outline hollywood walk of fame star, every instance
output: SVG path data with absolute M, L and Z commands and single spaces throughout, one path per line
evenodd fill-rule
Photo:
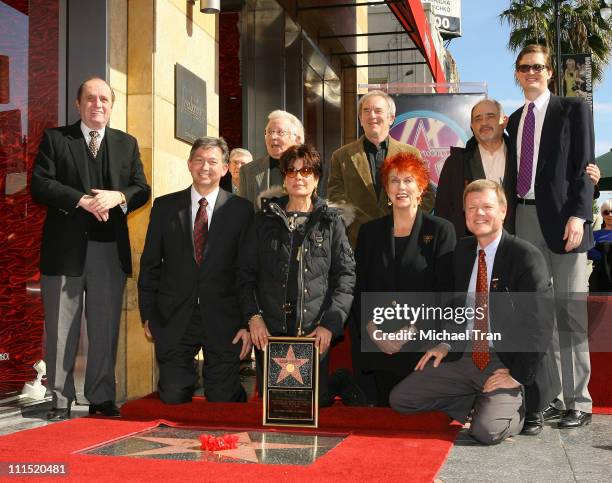
M 260 461 L 256 450 L 264 451 L 301 448 L 316 448 L 320 446 L 315 438 L 312 444 L 275 443 L 266 441 L 266 434 L 262 433 L 262 441 L 253 441 L 248 432 L 233 433 L 238 436 L 237 448 L 221 450 L 210 452 L 201 449 L 201 442 L 197 439 L 153 437 L 139 436 L 138 439 L 154 443 L 164 444 L 166 446 L 140 451 L 124 455 L 127 456 L 153 456 L 176 455 L 186 453 L 200 453 L 206 459 L 205 455 L 216 455 L 222 458 L 230 458 L 244 462 L 259 463 Z
M 450 155 L 450 148 L 446 147 L 433 146 L 429 136 L 431 135 L 425 127 L 423 119 L 418 119 L 413 139 L 410 144 L 414 145 L 421 153 L 424 159 L 427 163 L 432 177 L 432 181 L 437 184 L 444 160 Z
M 304 384 L 300 371 L 300 367 L 307 363 L 309 359 L 296 358 L 294 353 L 293 346 L 290 345 L 285 358 L 277 357 L 273 357 L 272 360 L 281 366 L 281 372 L 275 384 L 279 383 L 288 377 L 292 377 L 301 384 Z

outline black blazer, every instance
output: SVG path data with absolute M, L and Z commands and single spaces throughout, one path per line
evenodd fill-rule
M 80 276 L 83 272 L 87 246 L 87 230 L 93 215 L 76 206 L 83 194 L 91 194 L 91 187 L 88 171 L 88 156 L 79 121 L 72 125 L 45 130 L 35 162 L 31 183 L 31 190 L 34 200 L 48 206 L 47 214 L 43 230 L 40 265 L 41 273 L 48 275 Z M 128 213 L 145 204 L 150 197 L 150 189 L 145 177 L 136 139 L 124 132 L 107 127 L 105 131 L 105 138 L 108 151 L 110 189 L 123 192 L 128 206 Z M 109 212 L 114 221 L 115 233 L 122 268 L 128 275 L 132 271 L 130 246 L 126 215 L 118 205 Z
M 538 219 L 545 240 L 549 248 L 556 253 L 565 253 L 563 235 L 567 221 L 572 215 L 586 220 L 584 235 L 581 244 L 573 252 L 585 252 L 594 246 L 592 230 L 594 185 L 585 170 L 587 164 L 594 161 L 594 136 L 592 115 L 588 104 L 580 99 L 560 97 L 551 94 L 542 129 L 535 180 L 535 196 Z M 509 160 L 514 170 L 514 186 L 516 186 L 517 156 L 517 140 L 519 124 L 523 108 L 521 107 L 510 116 L 507 128 L 509 135 Z
M 558 393 L 560 389 L 557 371 L 549 353 L 554 322 L 554 310 L 552 304 L 552 286 L 545 259 L 539 250 L 529 243 L 504 231 L 497 250 L 489 284 L 490 298 L 489 321 L 492 333 L 501 333 L 502 342 L 493 342 L 497 355 L 510 372 L 511 376 L 526 387 L 526 405 L 528 411 L 534 411 L 544 408 Z M 477 255 L 477 242 L 475 237 L 469 237 L 458 241 L 454 256 L 454 266 L 455 290 L 459 293 L 467 292 L 471 275 Z M 448 360 L 457 359 L 457 355 Z M 453 350 L 458 349 L 453 344 Z
M 446 220 L 423 212 L 418 209 L 408 246 L 398 262 L 395 258 L 395 249 L 392 214 L 373 220 L 362 225 L 359 231 L 355 253 L 356 267 L 356 280 L 355 297 L 352 310 L 354 320 L 360 321 L 361 333 L 368 337 L 364 332 L 368 320 L 361 320 L 361 294 L 369 292 L 449 292 L 453 291 L 452 266 L 452 255 L 456 240 L 453 225 Z M 362 352 L 363 363 L 366 368 L 382 369 L 407 374 L 411 372 L 421 354 L 413 348 L 404 347 L 410 352 L 400 352 L 390 356 L 380 352 Z
M 252 204 L 244 199 L 220 189 L 215 205 L 209 231 L 202 265 L 198 268 L 194 256 L 191 217 L 191 188 L 156 198 L 152 209 L 143 252 L 140 262 L 140 273 L 138 283 L 140 312 L 143 321 L 148 320 L 150 329 L 157 344 L 175 344 L 181 337 L 191 319 L 194 308 L 199 300 L 203 320 L 207 325 L 210 337 L 219 341 L 230 342 L 239 329 L 245 327 L 237 294 L 236 279 L 243 245 L 248 243 L 247 234 L 253 220 L 254 212 Z
M 471 234 L 466 228 L 463 204 L 463 193 L 466 186 L 473 181 L 486 178 L 478 144 L 474 136 L 466 144 L 466 148 L 451 147 L 451 154 L 445 161 L 440 176 L 435 201 L 435 215 L 448 220 L 454 225 L 457 239 Z M 516 195 L 515 180 L 512 172 L 516 170 L 508 160 L 507 155 L 505 166 L 503 182 L 503 188 L 508 200 L 512 200 Z M 509 203 L 504 226 L 507 231 L 514 234 L 514 203 Z M 504 134 L 504 142 L 508 147 L 508 139 Z

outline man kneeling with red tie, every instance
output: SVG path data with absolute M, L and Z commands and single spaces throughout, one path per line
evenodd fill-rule
M 541 380 L 548 366 L 546 351 L 552 326 L 551 315 L 546 313 L 546 303 L 551 293 L 550 279 L 543 256 L 535 247 L 503 230 L 507 202 L 501 185 L 489 180 L 477 180 L 467 186 L 464 193 L 464 207 L 467 227 L 475 236 L 459 240 L 453 256 L 455 291 L 468 294 L 466 308 L 472 304 L 477 315 L 466 327 L 452 322 L 454 333 L 461 331 L 470 336 L 462 348 L 461 342 L 441 343 L 428 351 L 418 362 L 414 372 L 395 387 L 390 396 L 390 406 L 398 412 L 409 413 L 428 411 L 443 411 L 456 420 L 463 422 L 472 414 L 470 435 L 482 444 L 495 444 L 521 432 L 525 417 L 524 390 L 544 400 L 549 397 L 548 382 Z M 500 335 L 496 342 L 478 336 L 483 334 Z M 529 304 L 524 301 L 525 293 L 529 293 Z

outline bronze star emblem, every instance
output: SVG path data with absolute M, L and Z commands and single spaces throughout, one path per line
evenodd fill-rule
M 296 358 L 294 353 L 293 346 L 290 344 L 286 357 L 274 357 L 271 359 L 281 367 L 281 372 L 276 382 L 279 383 L 288 377 L 292 377 L 301 384 L 304 384 L 300 370 L 301 366 L 308 362 L 308 359 Z

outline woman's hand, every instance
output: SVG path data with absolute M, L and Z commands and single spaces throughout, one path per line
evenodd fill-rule
M 264 319 L 260 315 L 252 316 L 249 320 L 248 324 L 252 342 L 255 347 L 259 350 L 263 350 L 267 346 L 268 338 L 270 334 L 267 329 Z
M 317 326 L 314 331 L 313 331 L 305 337 L 315 337 L 315 346 L 319 348 L 319 352 L 321 356 L 326 353 L 330 346 L 332 337 L 332 332 L 328 329 L 322 326 Z

